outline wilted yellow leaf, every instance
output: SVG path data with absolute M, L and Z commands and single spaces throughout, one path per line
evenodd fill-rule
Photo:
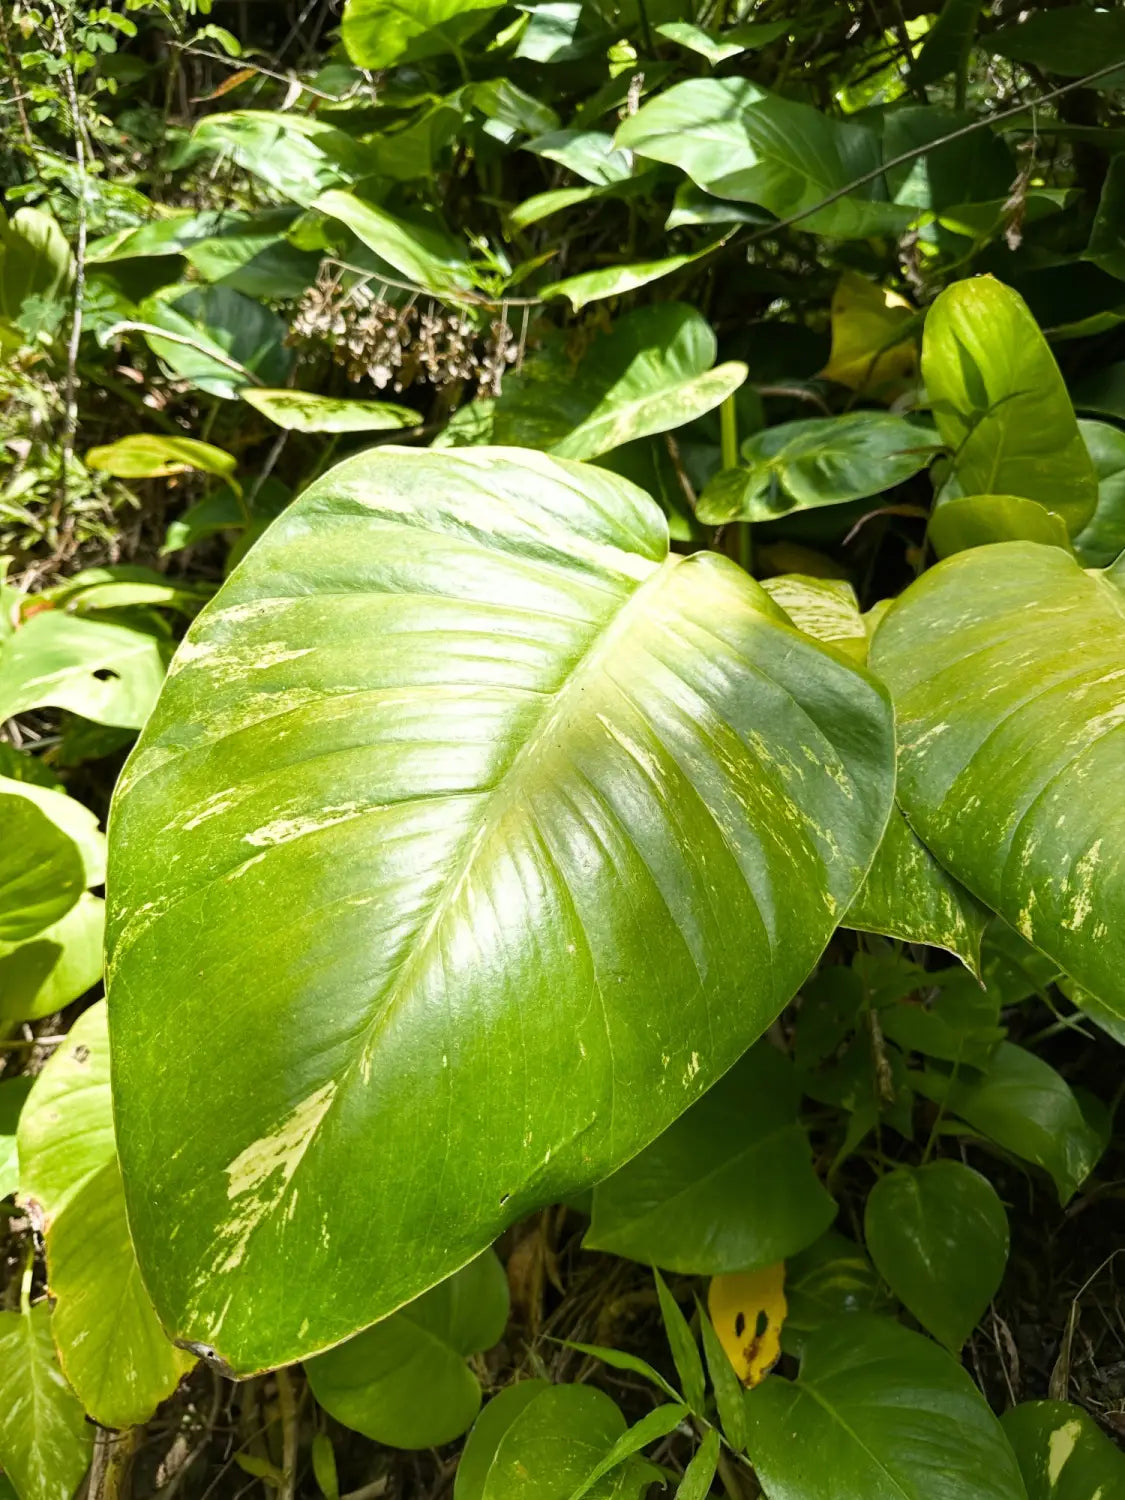
M 897 337 L 916 312 L 905 299 L 854 272 L 845 271 L 836 286 L 831 307 L 832 342 L 830 359 L 820 374 L 852 389 L 892 400 L 917 374 L 917 349 L 913 339 Z
M 708 1311 L 721 1343 L 741 1381 L 750 1388 L 762 1382 L 781 1354 L 780 1333 L 788 1309 L 784 1292 L 785 1264 L 780 1262 L 759 1270 L 718 1276 L 712 1279 L 708 1293 Z

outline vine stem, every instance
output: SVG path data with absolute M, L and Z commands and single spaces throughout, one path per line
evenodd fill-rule
M 296 1483 L 298 1448 L 298 1402 L 294 1385 L 288 1370 L 280 1367 L 275 1373 L 282 1432 L 283 1455 L 282 1460 L 283 1480 L 278 1492 L 278 1500 L 293 1500 L 296 1492 Z

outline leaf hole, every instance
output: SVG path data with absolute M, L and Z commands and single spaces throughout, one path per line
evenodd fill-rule
M 768 1315 L 764 1310 L 758 1311 L 755 1328 L 755 1340 L 760 1340 L 765 1334 L 769 1325 L 769 1320 Z
M 510 1192 L 505 1192 L 499 1199 L 500 1206 L 503 1207 L 509 1200 L 511 1196 Z
M 745 1315 L 740 1311 L 737 1315 L 735 1321 L 735 1336 L 741 1338 L 745 1331 L 746 1323 Z
M 100 668 L 94 670 L 92 674 L 96 679 L 103 682 L 108 681 L 119 680 L 120 674 L 116 671 L 110 668 Z

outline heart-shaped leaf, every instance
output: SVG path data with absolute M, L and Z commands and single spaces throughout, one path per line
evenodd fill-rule
M 769 1500 L 836 1500 L 842 1496 L 876 1500 L 1022 1500 L 1027 1500 L 1016 1462 L 998 1421 L 966 1372 L 943 1348 L 887 1319 L 856 1314 L 811 1332 L 805 1341 L 797 1380 L 772 1376 L 745 1396 L 750 1426 L 749 1453 Z
M 942 1160 L 916 1168 L 900 1167 L 881 1178 L 869 1194 L 865 1212 L 865 1239 L 876 1266 L 894 1293 L 928 1330 L 955 1352 L 960 1350 L 1001 1283 L 1008 1255 L 1008 1224 L 1002 1203 L 988 1180 L 960 1162 Z
M 492 1347 L 503 1335 L 509 1304 L 506 1274 L 491 1250 L 390 1317 L 306 1363 L 306 1372 L 317 1401 L 338 1421 L 378 1442 L 405 1449 L 424 1449 L 450 1442 L 469 1429 L 481 1405 L 480 1383 L 465 1363 L 466 1357 Z
M 711 1275 L 768 1266 L 811 1244 L 835 1217 L 836 1205 L 813 1171 L 807 1137 L 796 1116 L 801 1088 L 788 1061 L 765 1041 L 751 1051 L 719 1083 L 644 1150 L 594 1189 L 592 1221 L 584 1244 L 673 1271 Z
M 190 628 L 149 725 L 118 785 L 111 832 L 109 983 L 119 1137 L 132 1227 L 146 1280 L 168 1329 L 248 1372 L 310 1355 L 377 1321 L 465 1264 L 519 1216 L 591 1185 L 637 1153 L 731 1066 L 795 992 L 860 885 L 891 805 L 891 723 L 884 693 L 863 671 L 796 631 L 759 586 L 718 555 L 669 556 L 666 520 L 649 498 L 618 476 L 520 451 L 468 449 L 454 454 L 383 448 L 344 463 L 307 490 L 260 541 Z

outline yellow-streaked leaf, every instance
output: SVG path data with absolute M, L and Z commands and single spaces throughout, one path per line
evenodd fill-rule
M 708 1289 L 708 1311 L 723 1348 L 744 1385 L 753 1387 L 761 1383 L 779 1358 L 781 1351 L 780 1333 L 788 1309 L 784 1292 L 785 1262 L 779 1263 L 751 1272 L 734 1273 L 713 1278 Z
M 831 306 L 831 354 L 820 375 L 854 390 L 890 399 L 916 377 L 919 356 L 913 338 L 896 338 L 916 313 L 903 297 L 852 271 L 845 271 L 837 284 Z

